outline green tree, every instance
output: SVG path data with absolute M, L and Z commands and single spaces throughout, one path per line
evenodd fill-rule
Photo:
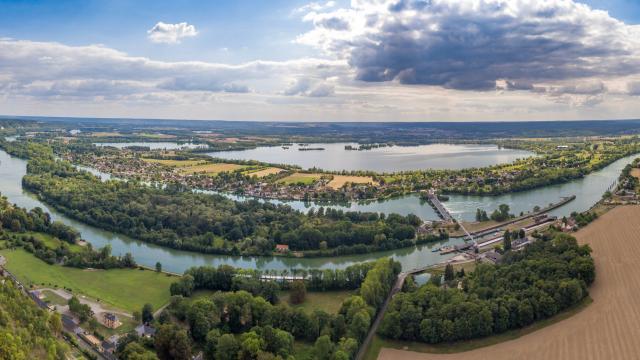
M 330 360 L 332 356 L 334 349 L 334 345 L 329 336 L 325 335 L 318 337 L 314 345 L 313 351 L 314 355 L 314 359 L 319 360 Z
M 290 302 L 293 304 L 300 304 L 304 302 L 306 297 L 306 288 L 305 284 L 303 280 L 297 280 L 292 282 L 290 292 Z
M 156 272 L 162 272 L 162 264 L 159 262 L 157 262 L 155 266 L 156 270 Z
M 453 280 L 455 275 L 453 265 L 449 263 L 445 267 L 444 275 L 444 279 L 447 283 L 448 282 Z
M 235 360 L 238 358 L 238 354 L 240 350 L 240 345 L 236 339 L 232 334 L 223 334 L 218 340 L 216 352 L 216 360 Z
M 147 303 L 143 306 L 141 313 L 141 318 L 144 324 L 145 323 L 149 323 L 154 320 L 152 319 L 154 318 L 153 313 L 153 307 L 151 304 Z

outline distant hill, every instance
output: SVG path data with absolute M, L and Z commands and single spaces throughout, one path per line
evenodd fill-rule
M 5 116 L 0 118 L 0 122 L 14 119 L 35 121 L 45 126 L 88 131 L 96 131 L 117 129 L 123 131 L 153 130 L 170 132 L 183 130 L 219 132 L 229 135 L 239 135 L 309 137 L 315 137 L 340 141 L 356 141 L 361 143 L 394 142 L 403 144 L 422 143 L 451 140 L 469 140 L 522 137 L 570 137 L 636 134 L 640 133 L 640 119 L 628 120 L 558 121 L 506 122 L 273 122 L 251 121 L 193 120 L 128 119 L 124 118 L 73 118 L 51 117 L 15 117 Z

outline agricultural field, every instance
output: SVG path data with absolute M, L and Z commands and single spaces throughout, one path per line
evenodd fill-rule
M 630 174 L 635 177 L 639 179 L 640 179 L 640 168 L 634 168 L 632 169 Z
M 74 292 L 78 292 L 95 299 L 99 299 L 117 308 L 130 312 L 140 309 L 146 303 L 150 303 L 156 309 L 167 303 L 170 297 L 169 287 L 176 277 L 148 270 L 128 269 L 94 270 L 86 270 L 56 265 L 49 265 L 22 249 L 15 250 L 4 250 L 0 252 L 7 260 L 6 268 L 27 286 L 69 288 Z
M 262 178 L 271 175 L 277 174 L 285 170 L 279 168 L 273 167 L 269 167 L 255 171 L 249 172 L 246 174 L 250 176 L 255 176 L 258 178 Z
M 589 244 L 592 249 L 597 271 L 596 280 L 589 290 L 593 303 L 569 318 L 553 323 L 546 327 L 509 341 L 457 354 L 425 354 L 401 350 L 405 346 L 417 350 L 429 350 L 410 347 L 410 344 L 385 344 L 398 349 L 383 348 L 377 359 L 419 360 L 472 359 L 575 359 L 635 359 L 640 352 L 640 329 L 637 325 L 640 321 L 640 314 L 637 310 L 637 301 L 640 297 L 640 269 L 637 265 L 637 261 L 640 256 L 640 244 L 637 231 L 640 226 L 640 206 L 623 206 L 611 210 L 589 225 L 575 234 L 580 244 Z M 461 348 L 457 351 L 470 350 Z
M 356 184 L 374 184 L 372 177 L 368 176 L 355 176 L 337 175 L 333 175 L 333 179 L 328 183 L 328 186 L 336 190 L 342 188 L 345 184 L 349 183 Z
M 295 184 L 300 184 L 309 185 L 314 183 L 320 179 L 322 175 L 317 173 L 294 173 L 277 181 L 280 183 L 288 185 Z
M 206 164 L 206 161 L 200 160 L 178 160 L 164 159 L 160 159 L 144 158 L 143 161 L 150 163 L 160 164 L 165 166 L 176 167 L 188 167 L 197 165 Z
M 118 132 L 94 132 L 89 136 L 96 137 L 120 137 L 124 135 Z
M 199 165 L 189 166 L 181 168 L 181 172 L 184 174 L 188 174 L 205 173 L 211 175 L 215 175 L 222 172 L 229 172 L 242 169 L 247 167 L 246 165 L 242 165 L 226 163 L 210 163 Z

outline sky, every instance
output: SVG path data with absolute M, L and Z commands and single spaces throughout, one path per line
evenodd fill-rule
M 455 0 L 247 1 L 134 0 L 80 1 L 0 0 L 0 114 L 9 115 L 295 121 L 462 121 L 615 119 L 640 118 L 640 0 Z

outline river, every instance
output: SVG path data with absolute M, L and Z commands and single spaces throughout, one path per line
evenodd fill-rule
M 139 264 L 153 267 L 158 260 L 166 271 L 181 273 L 191 266 L 228 264 L 236 267 L 278 270 L 300 268 L 312 269 L 343 268 L 353 264 L 382 257 L 391 256 L 402 264 L 403 270 L 436 263 L 447 258 L 431 251 L 433 247 L 437 247 L 447 244 L 462 244 L 462 239 L 453 239 L 441 243 L 369 254 L 328 258 L 246 257 L 242 257 L 200 254 L 159 247 L 90 226 L 71 219 L 39 201 L 36 196 L 22 189 L 21 180 L 26 173 L 26 161 L 9 155 L 0 149 L 0 192 L 12 202 L 29 209 L 38 206 L 51 214 L 54 220 L 59 220 L 79 230 L 83 238 L 98 248 L 110 243 L 114 254 L 121 255 L 130 252 Z M 572 211 L 586 210 L 597 201 L 606 189 L 618 176 L 622 168 L 637 156 L 630 156 L 619 160 L 601 170 L 588 175 L 584 178 L 562 185 L 551 186 L 531 191 L 496 197 L 470 197 L 452 196 L 446 206 L 456 214 L 464 214 L 475 213 L 475 208 L 481 205 L 492 208 L 491 204 L 498 204 L 508 200 L 516 212 L 520 208 L 532 209 L 532 204 L 542 206 L 549 202 L 557 201 L 560 196 L 575 194 L 578 199 L 552 212 L 557 215 L 567 215 Z M 429 208 L 427 204 L 420 205 L 418 197 L 409 196 L 392 200 L 381 204 L 395 204 L 394 208 L 401 209 L 404 202 L 415 209 Z M 383 208 L 373 208 L 377 203 L 363 205 L 379 211 Z

